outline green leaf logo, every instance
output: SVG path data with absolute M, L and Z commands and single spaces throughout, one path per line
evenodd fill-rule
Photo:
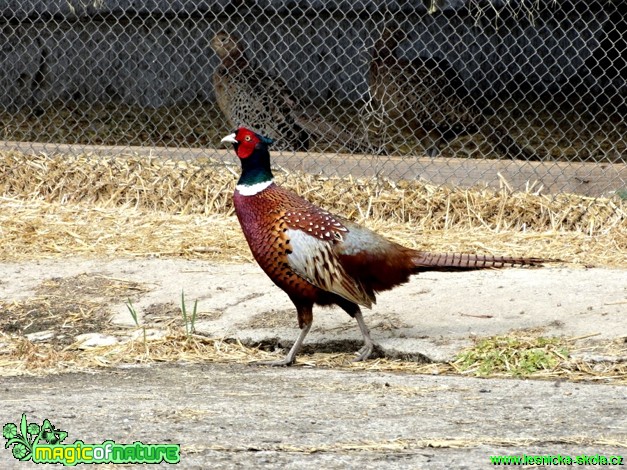
M 38 425 L 34 423 L 30 423 L 27 428 L 27 432 L 31 435 L 33 435 L 33 436 L 38 434 L 40 429 L 39 425 Z
M 41 427 L 40 433 L 42 438 L 49 444 L 56 444 L 60 443 L 67 437 L 68 433 L 54 428 L 48 419 L 45 419 Z
M 24 460 L 27 455 L 28 455 L 30 451 L 24 444 L 20 443 L 16 443 L 13 448 L 12 452 L 14 457 L 20 460 Z
M 60 443 L 67 437 L 68 433 L 55 428 L 46 418 L 41 426 L 35 423 L 28 423 L 25 415 L 23 413 L 19 426 L 13 423 L 6 423 L 2 429 L 2 435 L 7 441 L 4 448 L 8 449 L 12 445 L 12 453 L 15 458 L 23 461 L 30 460 L 32 456 L 33 447 L 42 439 L 49 444 L 56 444 Z
M 13 423 L 8 423 L 4 425 L 3 430 L 3 437 L 7 439 L 11 439 L 16 437 L 18 435 L 17 426 Z

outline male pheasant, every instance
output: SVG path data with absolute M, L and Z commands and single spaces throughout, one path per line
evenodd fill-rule
M 217 104 L 232 127 L 244 126 L 275 140 L 281 150 L 307 151 L 314 137 L 330 144 L 340 144 L 352 151 L 366 152 L 371 149 L 367 141 L 358 136 L 354 136 L 322 118 L 312 111 L 303 106 L 299 98 L 286 84 L 281 78 L 274 76 L 251 64 L 246 56 L 242 42 L 234 35 L 221 30 L 211 39 L 211 45 L 220 60 L 220 64 L 216 68 L 212 76 Z
M 480 133 L 502 155 L 512 159 L 538 160 L 538 156 L 532 151 L 518 144 L 506 129 L 500 125 L 492 125 L 481 111 L 489 114 L 487 107 L 480 108 L 465 87 L 459 74 L 445 59 L 433 58 L 417 58 L 411 61 L 397 58 L 396 53 L 399 43 L 407 36 L 399 27 L 392 24 L 386 26 L 380 39 L 376 42 L 370 66 L 369 79 L 370 93 L 375 103 L 379 105 L 392 120 L 398 129 L 408 129 L 412 132 L 423 131 L 433 138 L 433 146 L 426 151 L 432 156 L 438 155 L 440 149 L 449 142 L 461 136 Z
M 236 214 L 253 255 L 260 266 L 277 286 L 284 290 L 295 305 L 301 334 L 285 358 L 269 365 L 292 365 L 313 322 L 312 308 L 315 304 L 325 306 L 336 304 L 357 321 L 364 341 L 356 360 L 366 360 L 372 352 L 374 345 L 364 321 L 360 306 L 369 308 L 376 302 L 375 294 L 409 281 L 410 275 L 426 271 L 446 271 L 494 268 L 516 265 L 535 265 L 543 261 L 535 258 L 518 258 L 454 253 L 442 254 L 423 252 L 401 246 L 369 230 L 320 208 L 288 190 L 273 183 L 268 147 L 272 140 L 240 127 L 236 132 L 223 138 L 221 142 L 232 143 L 241 163 L 242 171 L 233 197 Z

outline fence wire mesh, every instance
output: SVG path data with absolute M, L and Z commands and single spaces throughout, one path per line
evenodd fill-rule
M 0 124 L 5 147 L 50 152 L 86 152 L 96 145 L 170 149 L 154 151 L 173 158 L 201 155 L 232 160 L 218 142 L 237 125 L 245 125 L 275 139 L 276 162 L 286 167 L 331 175 L 386 176 L 397 179 L 425 178 L 436 183 L 497 184 L 502 176 L 518 189 L 535 180 L 548 191 L 627 196 L 626 56 L 627 52 L 625 2 L 462 0 L 408 1 L 276 0 L 232 0 L 178 1 L 100 0 L 26 1 L 0 1 Z

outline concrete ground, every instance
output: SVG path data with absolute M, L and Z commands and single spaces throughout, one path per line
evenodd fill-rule
M 0 424 L 19 421 L 22 412 L 35 424 L 48 418 L 54 426 L 69 433 L 68 442 L 100 443 L 110 438 L 119 443 L 181 443 L 182 449 L 180 468 L 312 468 L 461 468 L 489 468 L 491 455 L 594 455 L 627 457 L 627 387 L 618 385 L 474 378 L 308 368 L 273 368 L 239 365 L 188 365 L 178 363 L 39 377 L 0 377 Z M 460 273 L 429 273 L 414 278 L 409 284 L 381 295 L 375 308 L 364 315 L 374 338 L 386 355 L 425 356 L 435 361 L 450 358 L 475 336 L 505 333 L 518 328 L 541 328 L 543 335 L 581 336 L 598 333 L 597 339 L 627 338 L 627 270 L 555 266 L 539 269 L 514 269 Z M 177 311 L 182 288 L 189 305 L 199 299 L 198 331 L 213 336 L 238 338 L 245 342 L 289 346 L 297 335 L 296 318 L 290 301 L 254 264 L 230 265 L 175 259 L 59 260 L 0 264 L 0 301 L 24 301 L 34 296 L 42 282 L 88 273 L 119 280 L 140 282 L 146 290 L 132 295 L 141 321 L 155 320 L 155 315 L 181 315 Z M 307 344 L 317 350 L 357 350 L 361 338 L 354 321 L 340 311 L 318 309 Z M 131 324 L 124 297 L 109 305 L 115 323 Z M 9 450 L 0 447 L 0 469 L 40 468 L 13 459 Z
M 52 377 L 18 377 L 1 379 L 0 423 L 17 422 L 25 412 L 29 422 L 41 423 L 47 418 L 55 428 L 68 432 L 67 444 L 79 439 L 91 445 L 112 438 L 117 444 L 148 443 L 173 443 L 182 445 L 180 468 L 193 469 L 277 468 L 298 469 L 474 469 L 491 467 L 490 455 L 627 456 L 626 387 L 538 381 L 506 380 L 292 368 L 268 368 L 239 365 L 178 365 L 111 370 L 96 374 L 68 374 Z M 41 468 L 30 462 L 24 463 L 14 460 L 9 451 L 0 447 L 0 468 L 10 470 Z

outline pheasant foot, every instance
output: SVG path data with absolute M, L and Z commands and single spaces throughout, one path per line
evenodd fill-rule
M 292 366 L 295 362 L 296 356 L 300 350 L 303 342 L 310 329 L 312 324 L 308 323 L 309 324 L 304 324 L 298 337 L 296 341 L 284 359 L 275 361 L 261 361 L 253 363 L 258 365 L 273 366 L 271 367 Z

